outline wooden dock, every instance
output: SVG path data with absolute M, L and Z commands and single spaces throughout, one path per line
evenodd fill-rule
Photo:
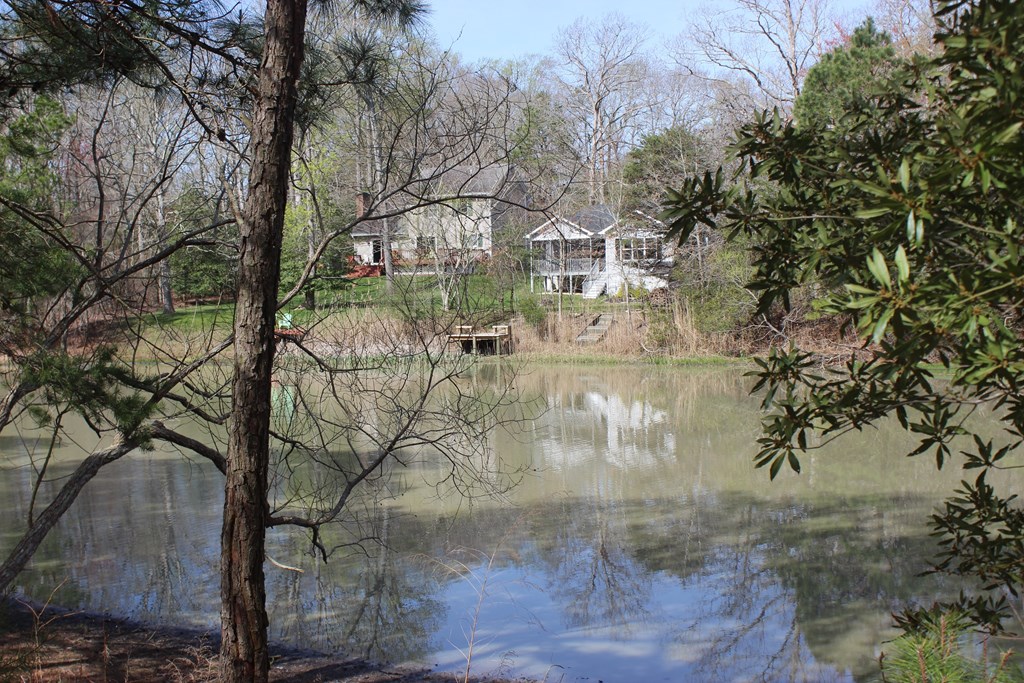
M 455 326 L 453 333 L 448 336 L 448 343 L 459 344 L 463 352 L 478 355 L 507 355 L 513 352 L 511 329 L 510 325 L 494 325 L 489 329 L 476 329 L 473 325 Z

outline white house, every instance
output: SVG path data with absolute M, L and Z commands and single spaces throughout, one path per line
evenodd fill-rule
M 531 247 L 531 290 L 535 289 L 535 278 L 541 278 L 545 290 L 582 294 L 586 298 L 595 298 L 605 293 L 613 295 L 620 291 L 625 283 L 651 291 L 668 284 L 665 278 L 674 261 L 674 251 L 665 239 L 667 225 L 637 210 L 618 218 L 608 206 L 598 205 L 587 208 L 568 218 L 552 217 L 526 235 Z

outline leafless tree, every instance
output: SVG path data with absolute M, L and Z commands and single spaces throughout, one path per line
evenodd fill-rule
M 742 104 L 747 110 L 754 107 L 777 106 L 788 109 L 799 95 L 804 76 L 822 52 L 834 26 L 827 0 L 733 0 L 726 5 L 718 5 L 704 12 L 694 23 L 687 34 L 678 39 L 675 50 L 677 62 L 685 68 L 704 61 L 711 70 L 703 76 L 727 86 L 736 78 L 753 84 L 755 93 Z M 733 89 L 734 96 L 743 96 L 743 89 Z
M 938 49 L 933 37 L 937 27 L 934 18 L 931 0 L 877 0 L 873 12 L 881 29 L 889 33 L 893 41 L 893 46 L 900 55 L 906 57 L 916 54 L 933 54 Z
M 86 456 L 44 510 L 30 520 L 25 533 L 0 567 L 0 589 L 9 585 L 47 533 L 99 469 L 148 442 L 154 433 L 137 422 L 205 360 L 216 356 L 224 345 L 168 373 L 161 388 L 134 380 L 120 386 L 108 373 L 117 366 L 112 348 L 119 343 L 138 350 L 138 319 L 148 311 L 147 294 L 152 272 L 183 247 L 204 244 L 211 233 L 232 219 L 217 219 L 187 230 L 161 232 L 148 222 L 161 213 L 162 189 L 169 186 L 196 148 L 187 126 L 169 120 L 163 134 L 142 143 L 128 138 L 131 130 L 120 117 L 130 114 L 138 94 L 130 85 L 119 83 L 102 92 L 86 87 L 69 93 L 67 104 L 79 110 L 73 126 L 69 127 L 57 163 L 59 174 L 50 211 L 37 211 L 6 195 L 0 195 L 0 203 L 42 242 L 65 257 L 68 271 L 56 292 L 40 298 L 0 337 L 0 350 L 8 360 L 5 383 L 8 388 L 0 403 L 0 432 L 25 412 L 49 411 L 54 417 L 54 438 L 60 435 L 61 415 L 80 411 L 97 434 L 116 435 L 114 443 Z M 36 489 L 48 473 L 49 454 L 36 465 Z M 99 343 L 94 337 L 100 329 L 106 331 Z M 148 397 L 135 394 L 146 388 Z M 122 368 L 118 375 L 132 375 Z
M 605 186 L 611 168 L 638 138 L 637 124 L 642 111 L 650 105 L 643 86 L 649 79 L 649 68 L 643 52 L 645 34 L 643 28 L 618 15 L 609 15 L 596 24 L 581 19 L 560 32 L 557 41 L 558 56 L 563 62 L 562 86 L 567 96 L 568 108 L 575 126 L 582 161 L 586 168 L 588 188 L 587 195 L 591 204 L 603 203 L 608 199 Z
M 0 567 L 0 587 L 7 587 L 78 494 L 103 467 L 159 439 L 211 461 L 225 476 L 222 582 L 222 679 L 265 681 L 268 665 L 263 587 L 263 537 L 267 527 L 289 523 L 310 530 L 319 550 L 319 529 L 340 516 L 353 489 L 371 480 L 383 481 L 391 463 L 407 463 L 428 447 L 450 459 L 455 483 L 492 481 L 494 468 L 473 438 L 453 438 L 456 430 L 481 429 L 495 420 L 505 392 L 478 393 L 459 384 L 467 362 L 443 353 L 450 321 L 396 316 L 360 339 L 361 347 L 347 347 L 343 334 L 320 319 L 311 323 L 318 331 L 286 361 L 297 377 L 319 377 L 320 385 L 304 387 L 303 406 L 324 407 L 310 397 L 350 399 L 333 414 L 321 410 L 301 434 L 271 428 L 275 371 L 275 312 L 308 285 L 326 248 L 366 215 L 317 231 L 304 271 L 291 291 L 278 297 L 280 252 L 290 179 L 294 181 L 291 160 L 305 20 L 304 3 L 268 2 L 262 64 L 251 82 L 245 59 L 226 59 L 225 72 L 243 80 L 242 107 L 211 97 L 212 76 L 175 71 L 168 62 L 157 62 L 172 85 L 164 91 L 187 115 L 152 117 L 132 87 L 99 88 L 69 134 L 62 159 L 61 196 L 52 211 L 39 211 L 3 194 L 0 201 L 42 238 L 68 256 L 77 268 L 65 291 L 39 301 L 17 333 L 3 336 L 3 351 L 12 361 L 7 393 L 0 404 L 0 430 L 30 410 L 50 410 L 57 439 L 67 411 L 80 412 L 108 444 L 84 456 L 52 498 L 35 500 L 29 527 Z M 387 170 L 371 218 L 388 219 L 410 210 L 461 196 L 463 187 L 442 198 L 425 191 L 440 169 L 508 163 L 500 132 L 508 116 L 507 103 L 485 88 L 437 89 L 430 92 L 439 106 L 430 118 L 416 105 L 401 110 L 389 141 Z M 179 249 L 207 244 L 219 227 L 238 222 L 239 277 L 234 327 L 228 336 L 208 329 L 193 338 L 164 338 L 145 324 L 145 293 L 134 290 Z M 193 229 L 171 229 L 165 191 L 189 176 L 216 195 L 210 220 Z M 301 455 L 333 473 L 308 499 L 272 491 Z M 227 440 L 196 441 L 176 428 L 182 419 L 208 425 L 211 433 L 226 429 Z M 105 345 L 76 334 L 86 320 L 120 332 Z M 128 120 L 152 124 L 159 132 L 140 142 Z M 157 377 L 134 364 L 141 353 L 161 361 Z M 213 361 L 233 350 L 234 371 L 230 381 Z M 35 463 L 36 488 L 48 477 L 49 455 Z M 340 438 L 353 449 L 341 460 L 331 460 L 330 450 Z M 412 315 L 414 304 L 395 304 Z M 75 104 L 88 101 L 84 90 Z

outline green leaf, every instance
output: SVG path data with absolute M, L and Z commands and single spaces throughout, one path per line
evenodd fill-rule
M 891 287 L 892 284 L 890 275 L 888 271 L 888 266 L 883 256 L 876 246 L 867 260 L 867 266 L 869 271 L 876 280 L 887 287 Z
M 788 461 L 790 466 L 793 471 L 799 474 L 801 471 L 801 466 L 800 462 L 795 453 L 791 452 L 788 455 Z
M 871 208 L 857 210 L 854 214 L 855 217 L 863 219 L 870 219 L 885 215 L 891 212 L 889 207 L 873 207 Z
M 898 282 L 905 283 L 909 280 L 910 269 L 906 253 L 903 246 L 901 244 L 897 249 L 895 255 L 895 261 L 897 268 Z
M 1000 145 L 1008 143 L 1015 137 L 1017 136 L 1024 124 L 1024 122 L 1016 122 L 1009 126 L 995 138 L 995 143 Z
M 908 160 L 905 156 L 901 162 L 899 169 L 899 180 L 901 186 L 906 193 L 910 188 L 910 169 Z
M 880 296 L 869 296 L 867 297 L 862 297 L 858 299 L 852 299 L 846 304 L 846 308 L 856 310 L 867 308 L 874 305 L 882 300 Z
M 872 289 L 856 284 L 845 284 L 844 287 L 846 289 L 851 293 L 860 294 L 865 294 L 872 295 L 876 294 L 876 291 Z
M 894 312 L 893 308 L 887 308 L 876 323 L 872 335 L 872 341 L 876 343 L 885 335 L 888 324 Z

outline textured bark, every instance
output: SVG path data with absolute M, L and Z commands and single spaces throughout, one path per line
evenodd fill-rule
M 242 213 L 241 240 L 235 325 L 235 349 L 232 411 L 229 435 L 222 534 L 221 585 L 222 641 L 220 663 L 221 681 L 263 683 L 268 677 L 267 624 L 263 565 L 267 510 L 271 376 L 274 352 L 273 335 L 279 277 L 282 235 L 286 203 L 298 75 L 302 64 L 306 0 L 268 0 L 265 18 L 265 46 L 258 77 L 251 138 L 252 155 L 248 195 Z

